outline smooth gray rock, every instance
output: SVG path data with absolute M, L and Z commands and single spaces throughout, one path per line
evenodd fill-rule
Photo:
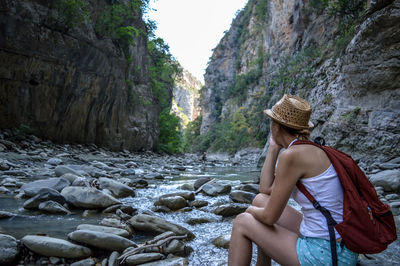
M 73 263 L 69 265 L 72 266 L 91 266 L 95 265 L 95 261 L 91 258 L 86 259 L 82 260 L 81 260 Z
M 400 191 L 400 170 L 386 170 L 376 174 L 370 175 L 370 182 L 375 186 L 379 186 L 383 187 L 385 191 L 395 192 L 399 193 Z
M 194 187 L 193 184 L 185 183 L 187 184 L 183 184 L 180 188 L 180 189 L 190 191 L 194 191 Z
M 231 235 L 229 234 L 225 234 L 227 235 L 225 235 L 220 236 L 216 238 L 211 242 L 217 247 L 227 249 L 229 248 L 229 246 Z
M 245 212 L 249 205 L 234 203 L 236 204 L 230 204 L 222 205 L 216 208 L 213 212 L 214 214 L 224 216 L 222 217 L 235 216 L 241 213 Z
M 108 262 L 107 266 L 119 266 L 118 260 L 119 254 L 117 251 L 113 251 L 110 256 L 109 258 L 108 256 Z
M 145 231 L 155 233 L 163 233 L 169 231 L 173 232 L 177 235 L 183 235 L 187 234 L 189 241 L 195 237 L 194 234 L 187 229 L 179 225 L 170 222 L 159 217 L 149 215 L 145 214 L 140 214 L 135 216 L 134 216 L 128 221 L 132 226 L 136 230 L 141 231 Z
M 95 188 L 89 187 L 74 187 L 70 186 L 63 189 L 61 193 L 66 199 L 68 203 L 76 207 L 81 208 L 106 208 L 112 205 L 121 203 L 118 200 L 111 196 L 106 194 L 99 190 Z
M 57 191 L 53 189 L 43 189 L 39 191 L 38 195 L 35 196 L 31 198 L 24 202 L 23 207 L 26 209 L 36 209 L 39 207 L 40 203 L 47 201 L 53 201 L 58 203 L 62 205 L 66 203 L 66 199 Z
M 159 253 L 141 253 L 139 254 L 133 255 L 128 257 L 125 262 L 128 266 L 141 264 L 153 261 L 163 259 L 165 256 L 163 254 Z
M 70 167 L 62 165 L 60 165 L 56 167 L 54 171 L 55 171 L 56 176 L 61 176 L 68 173 L 78 176 L 80 176 L 80 174 L 79 172 L 75 170 Z
M 102 249 L 110 251 L 117 251 L 121 252 L 127 248 L 132 246 L 137 247 L 136 243 L 125 238 L 114 234 L 95 231 L 85 230 L 79 230 L 69 233 L 68 235 L 69 238 L 77 242 L 82 243 Z
M 6 265 L 10 264 L 14 262 L 19 252 L 19 249 L 17 241 L 14 237 L 8 235 L 2 234 L 0 234 L 0 265 Z
M 113 180 L 109 178 L 99 178 L 99 185 L 101 189 L 107 189 L 112 192 L 112 194 L 116 197 L 126 197 L 130 196 L 134 197 L 135 196 L 135 192 L 133 189 L 126 185 L 117 181 Z
M 249 192 L 248 192 L 237 190 L 233 191 L 232 191 L 229 196 L 232 201 L 235 202 L 240 203 L 244 203 L 251 204 L 256 195 L 256 194 Z
M 400 164 L 388 163 L 383 163 L 379 165 L 380 168 L 386 170 L 390 170 L 398 168 L 400 168 Z
M 90 184 L 86 177 L 78 177 L 72 182 L 71 186 L 88 187 L 90 187 Z
M 54 201 L 47 201 L 40 203 L 38 207 L 39 210 L 44 211 L 48 213 L 59 214 L 70 214 L 71 212 L 64 207 L 58 203 Z
M 68 182 L 69 180 L 72 185 L 73 183 L 76 179 L 80 177 L 80 176 L 70 173 L 65 173 L 67 174 L 63 174 L 61 177 L 61 178 L 65 178 L 66 180 L 67 178 Z
M 160 197 L 160 198 L 156 203 L 155 201 L 155 206 L 161 206 L 159 205 L 165 206 L 170 209 L 172 210 L 176 210 L 181 209 L 187 206 L 187 202 L 183 197 L 179 196 L 170 196 L 168 197 Z
M 259 192 L 259 185 L 257 184 L 244 184 L 239 187 L 239 190 L 242 190 L 248 192 L 255 193 L 253 194 L 258 194 Z
M 203 186 L 202 191 L 206 194 L 210 196 L 216 196 L 226 194 L 230 192 L 231 191 L 231 187 L 229 184 L 213 183 L 212 184 L 208 183 Z
M 61 178 L 49 178 L 51 179 L 40 180 L 34 181 L 23 185 L 20 190 L 24 192 L 24 194 L 30 197 L 32 197 L 39 193 L 40 190 L 44 188 L 49 188 L 53 189 L 57 191 L 60 191 L 66 187 L 70 185 L 70 183 L 67 179 Z
M 82 224 L 77 226 L 77 230 L 86 230 L 95 231 L 113 234 L 126 238 L 130 236 L 130 234 L 127 230 L 120 228 L 106 226 L 87 224 Z
M 160 260 L 143 264 L 139 265 L 142 266 L 185 266 L 189 265 L 188 258 L 177 257 L 167 258 L 169 259 Z
M 191 225 L 201 224 L 205 223 L 209 223 L 214 222 L 214 220 L 210 218 L 204 217 L 199 217 L 195 218 L 190 218 L 185 222 Z
M 195 200 L 191 202 L 190 201 L 190 206 L 192 207 L 199 208 L 207 206 L 209 203 L 207 201 L 203 200 Z
M 199 189 L 202 185 L 212 180 L 211 179 L 210 177 L 203 177 L 198 179 L 197 179 L 194 184 L 193 186 L 195 191 L 196 190 Z
M 57 166 L 63 163 L 63 161 L 61 159 L 57 158 L 51 158 L 45 163 L 55 166 Z
M 167 197 L 175 196 L 179 196 L 182 197 L 187 200 L 192 201 L 195 199 L 195 194 L 192 192 L 184 191 L 180 191 L 178 192 L 177 192 L 165 194 L 159 197 L 159 199 Z
M 100 225 L 112 227 L 119 228 L 123 229 L 127 231 L 131 234 L 132 234 L 132 227 L 124 221 L 118 218 L 105 218 L 100 221 Z
M 0 211 L 0 219 L 6 219 L 16 216 L 16 214 L 10 212 L 4 211 Z
M 89 257 L 92 253 L 90 249 L 86 247 L 80 245 L 74 244 L 68 241 L 60 239 L 44 236 L 28 235 L 23 237 L 21 241 L 28 248 L 34 252 L 40 255 L 50 257 L 57 257 L 74 259 L 83 258 Z

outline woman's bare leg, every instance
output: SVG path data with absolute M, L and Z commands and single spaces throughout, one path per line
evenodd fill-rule
M 285 265 L 299 265 L 296 249 L 296 244 L 298 236 L 297 234 L 279 225 L 268 226 L 258 221 L 249 213 L 242 213 L 236 217 L 233 228 L 232 233 L 229 251 L 228 261 L 228 265 L 232 266 L 241 265 L 249 265 L 251 261 L 252 249 L 252 242 L 255 242 L 264 252 L 266 256 L 273 259 L 279 263 Z
M 287 205 L 280 218 L 277 222 L 277 224 L 299 235 L 300 235 L 299 230 L 302 219 L 302 214 L 291 207 Z M 266 255 L 261 248 L 257 247 L 257 262 L 256 266 L 271 265 L 271 258 Z M 269 195 L 260 193 L 253 199 L 252 206 L 263 207 L 267 205 L 269 199 Z

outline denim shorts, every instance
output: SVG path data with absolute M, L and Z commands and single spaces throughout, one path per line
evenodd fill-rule
M 330 241 L 325 239 L 302 236 L 298 238 L 296 248 L 299 262 L 302 266 L 309 265 L 332 265 L 331 250 L 330 245 Z M 351 251 L 344 246 L 343 245 L 343 249 L 339 243 L 336 244 L 338 258 L 338 265 L 356 265 L 357 262 L 358 254 Z

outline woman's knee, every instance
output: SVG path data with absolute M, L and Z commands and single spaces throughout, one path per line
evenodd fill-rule
M 253 198 L 252 204 L 253 206 L 260 207 L 264 207 L 267 203 L 269 199 L 269 195 L 263 193 L 259 193 L 259 195 L 258 193 L 254 199 Z
M 250 213 L 244 212 L 246 213 L 242 213 L 236 216 L 233 226 L 235 230 L 240 230 L 244 229 L 244 231 L 247 229 L 251 221 L 251 219 L 255 219 L 254 218 Z

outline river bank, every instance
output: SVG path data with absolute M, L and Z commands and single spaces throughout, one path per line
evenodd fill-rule
M 0 241 L 0 262 L 15 265 L 117 265 L 118 256 L 128 265 L 148 262 L 152 265 L 225 265 L 227 260 L 227 246 L 234 216 L 245 210 L 258 191 L 257 180 L 261 171 L 256 166 L 260 150 L 252 149 L 243 150 L 233 156 L 226 154 L 208 154 L 207 160 L 203 162 L 200 154 L 170 155 L 149 152 L 133 153 L 128 151 L 114 152 L 92 145 L 81 145 L 57 144 L 30 136 L 17 135 L 4 131 L 0 136 Z M 389 203 L 397 216 L 400 205 L 398 194 L 389 191 L 397 182 L 386 183 L 376 188 L 383 199 Z M 398 243 L 394 243 L 388 250 L 375 256 L 375 262 L 391 264 L 400 261 Z M 157 245 L 146 248 L 144 253 L 133 255 L 132 250 L 147 244 Z M 373 174 L 380 174 L 386 171 L 378 171 Z M 368 265 L 369 261 L 363 260 L 363 264 Z M 291 205 L 296 207 L 296 203 L 289 201 Z

